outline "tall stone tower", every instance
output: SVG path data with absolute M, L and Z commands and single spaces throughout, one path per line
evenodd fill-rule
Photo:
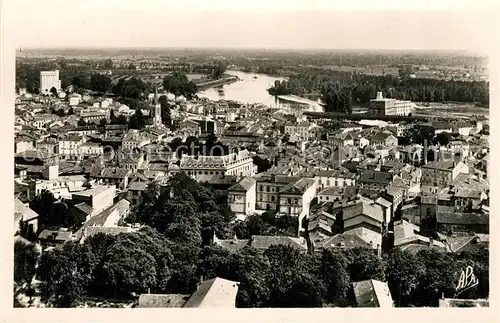
M 156 126 L 160 126 L 162 125 L 161 110 L 161 106 L 159 102 L 157 87 L 157 84 L 155 84 L 155 91 L 153 100 L 152 104 L 154 108 L 153 119 L 153 125 Z

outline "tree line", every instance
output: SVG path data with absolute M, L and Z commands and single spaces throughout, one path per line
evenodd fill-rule
M 328 249 L 312 254 L 306 253 L 287 245 L 273 245 L 264 251 L 247 246 L 235 251 L 229 251 L 217 245 L 209 244 L 203 246 L 195 245 L 189 238 L 178 240 L 149 227 L 145 227 L 137 232 L 111 236 L 100 233 L 87 239 L 84 244 L 70 243 L 43 254 L 37 269 L 33 270 L 33 253 L 29 247 L 16 249 L 15 266 L 15 281 L 24 282 L 35 273 L 41 282 L 41 297 L 53 307 L 65 307 L 76 306 L 87 296 L 93 296 L 133 300 L 140 293 L 169 293 L 192 294 L 201 280 L 218 277 L 240 282 L 236 300 L 236 307 L 349 307 L 356 306 L 352 289 L 352 282 L 374 279 L 387 282 L 396 307 L 437 306 L 442 295 L 448 298 L 487 298 L 489 294 L 488 250 L 483 248 L 458 254 L 443 253 L 432 249 L 424 249 L 415 254 L 397 249 L 380 259 L 372 250 L 363 248 L 345 249 Z M 479 281 L 478 285 L 457 296 L 455 289 L 459 280 L 460 271 L 472 265 Z
M 440 252 L 433 249 L 422 250 L 415 254 L 397 249 L 379 259 L 374 250 L 361 248 L 347 249 L 328 249 L 311 252 L 301 251 L 290 246 L 274 245 L 264 251 L 248 246 L 232 252 L 212 243 L 214 234 L 221 239 L 231 239 L 236 232 L 240 238 L 248 239 L 254 234 L 289 234 L 296 229 L 297 223 L 285 218 L 280 224 L 270 215 L 249 217 L 244 223 L 234 222 L 235 216 L 227 206 L 227 196 L 193 180 L 182 173 L 173 176 L 165 186 L 150 183 L 140 205 L 134 208 L 126 221 L 144 225 L 139 231 L 114 236 L 99 234 L 87 238 L 83 244 L 72 242 L 42 254 L 38 268 L 34 268 L 36 256 L 31 245 L 25 247 L 15 246 L 15 279 L 17 283 L 29 282 L 35 273 L 41 284 L 41 299 L 55 307 L 67 307 L 79 305 L 87 296 L 134 300 L 141 293 L 167 293 L 192 294 L 201 280 L 218 277 L 240 282 L 236 303 L 237 307 L 292 307 L 353 306 L 351 282 L 374 279 L 388 282 L 396 306 L 437 306 L 440 296 L 454 297 L 459 272 L 468 265 L 472 266 L 480 284 L 461 294 L 461 298 L 486 298 L 489 293 L 489 250 L 481 247 L 456 254 Z
M 326 101 L 325 93 L 329 93 L 328 88 L 336 85 L 348 93 L 352 101 L 359 104 L 367 104 L 371 99 L 375 98 L 378 91 L 382 91 L 385 97 L 422 102 L 444 102 L 448 101 L 468 103 L 478 103 L 484 105 L 489 104 L 489 82 L 483 81 L 462 81 L 401 77 L 390 75 L 379 76 L 339 71 L 316 69 L 306 69 L 284 81 L 276 81 L 273 87 L 268 90 L 271 95 L 283 95 L 292 94 L 301 95 L 314 94 L 321 95 L 324 101 Z

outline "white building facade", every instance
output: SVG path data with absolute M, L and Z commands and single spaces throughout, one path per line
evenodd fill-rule
M 40 74 L 40 93 L 48 94 L 53 87 L 57 90 L 59 91 L 61 88 L 61 82 L 59 78 L 59 70 L 56 70 L 52 71 L 41 71 Z

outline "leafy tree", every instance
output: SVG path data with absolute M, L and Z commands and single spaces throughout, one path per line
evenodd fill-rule
M 103 68 L 108 69 L 113 69 L 113 62 L 111 58 L 107 59 L 106 59 L 103 64 Z
M 48 252 L 43 253 L 40 261 L 40 265 L 37 269 L 37 275 L 42 283 L 41 292 L 42 300 L 55 307 L 74 307 L 81 301 L 86 292 L 86 288 L 90 283 L 92 279 L 92 273 L 95 263 L 93 255 L 86 246 L 74 243 L 68 243 L 61 249 L 56 248 Z
M 361 281 L 369 279 L 373 279 L 383 281 L 385 280 L 384 273 L 384 265 L 381 259 L 377 256 L 373 250 L 365 248 L 354 248 L 346 251 L 346 253 L 349 263 L 347 268 L 349 272 L 350 277 L 352 281 Z
M 326 104 L 325 111 L 330 112 L 334 112 L 352 114 L 352 96 L 348 89 L 341 89 L 340 84 L 330 84 L 332 83 L 326 85 L 322 92 L 322 96 L 323 100 Z
M 269 297 L 270 289 L 267 278 L 271 269 L 270 264 L 267 258 L 263 256 L 262 252 L 250 247 L 246 247 L 238 252 L 231 254 L 227 262 L 229 268 L 226 274 L 219 272 L 219 277 L 240 282 L 239 288 L 236 298 L 236 306 L 240 308 L 263 307 L 267 307 L 269 303 Z
M 107 122 L 106 118 L 102 118 L 99 123 L 101 127 L 102 126 L 104 126 L 108 123 Z
M 475 287 L 461 293 L 457 298 L 469 298 L 467 299 L 485 298 L 489 298 L 489 288 L 490 284 L 489 277 L 489 249 L 483 245 L 479 245 L 478 247 L 464 250 L 457 256 L 457 260 L 459 263 L 458 268 L 465 268 L 469 265 L 473 267 L 474 274 L 478 280 L 478 285 Z
M 54 87 L 53 87 L 49 90 L 51 91 L 49 92 L 55 96 L 57 96 L 58 93 L 56 88 Z
M 60 200 L 56 200 L 51 192 L 47 190 L 42 190 L 42 192 L 33 199 L 30 203 L 30 208 L 31 208 L 40 215 L 38 222 L 39 230 L 48 227 L 59 227 L 64 225 L 67 223 L 69 215 L 68 210 L 68 206 L 64 202 Z
M 336 306 L 346 306 L 348 301 L 347 298 L 350 287 L 350 278 L 347 270 L 348 262 L 347 258 L 340 252 L 335 251 L 331 249 L 327 249 L 323 251 L 321 258 L 320 274 L 327 290 L 325 297 L 325 301 Z
M 138 107 L 135 111 L 134 115 L 129 119 L 128 126 L 131 129 L 142 129 L 144 126 L 145 125 L 144 116 L 140 107 Z
M 117 95 L 119 95 L 125 98 L 135 99 L 136 100 L 140 98 L 147 88 L 145 83 L 139 78 L 135 77 L 128 78 L 130 79 L 121 78 L 117 83 L 112 89 L 112 92 Z
M 175 95 L 176 97 L 182 95 L 189 99 L 190 99 L 196 94 L 197 90 L 196 86 L 193 82 L 189 81 L 186 75 L 179 72 L 174 72 L 164 78 L 163 82 L 163 86 L 166 91 Z
M 97 73 L 93 73 L 90 78 L 90 89 L 97 92 L 101 93 L 105 93 L 111 88 L 111 84 L 112 82 L 111 78 L 103 74 Z
M 225 249 L 217 245 L 212 244 L 204 246 L 200 253 L 198 261 L 198 274 L 205 279 L 211 279 L 217 277 L 228 277 L 229 267 L 229 258 L 231 253 Z
M 171 111 L 172 107 L 168 102 L 167 97 L 163 95 L 159 97 L 159 102 L 161 106 L 161 111 L 162 121 L 166 126 L 171 127 L 173 126 L 171 115 Z
M 227 69 L 225 62 L 221 61 L 219 61 L 214 68 L 212 74 L 215 79 L 219 79 L 222 78 Z
M 88 123 L 84 121 L 83 118 L 80 118 L 77 124 L 79 126 L 86 126 L 87 124 Z
M 451 136 L 449 133 L 445 132 L 440 132 L 436 137 L 437 142 L 442 146 L 446 146 L 449 143 Z
M 421 263 L 425 270 L 421 272 L 416 290 L 414 294 L 415 304 L 419 306 L 438 306 L 438 301 L 443 293 L 446 297 L 453 297 L 455 289 L 455 283 L 458 279 L 458 271 L 456 267 L 456 263 L 451 255 L 446 253 L 441 252 L 434 249 L 424 249 L 417 253 L 418 262 Z
M 257 171 L 258 173 L 265 172 L 272 167 L 272 163 L 266 158 L 262 158 L 257 155 L 253 157 L 253 162 L 256 166 L 257 164 Z
M 17 241 L 14 245 L 14 280 L 16 283 L 21 285 L 25 283 L 29 285 L 36 272 L 35 266 L 39 255 L 37 253 L 34 248 L 34 244 L 26 244 L 22 242 Z
M 397 306 L 407 306 L 411 303 L 412 295 L 416 289 L 419 282 L 419 278 L 425 269 L 416 256 L 406 251 L 403 251 L 398 248 L 394 248 L 387 258 L 385 272 L 389 288 Z
M 72 78 L 71 83 L 76 89 L 90 89 L 91 85 L 90 81 L 90 77 L 87 75 L 79 74 L 81 75 L 76 75 Z
M 146 293 L 149 289 L 155 285 L 157 278 L 155 260 L 153 256 L 143 249 L 135 247 L 130 241 L 120 239 L 111 246 L 104 255 L 101 270 L 102 276 L 108 291 L 114 291 L 115 295 L 129 296 L 133 293 Z
M 264 256 L 268 258 L 271 270 L 267 273 L 267 281 L 270 289 L 268 306 L 273 307 L 322 307 L 326 291 L 325 284 L 319 278 L 314 258 L 290 246 L 276 245 L 272 245 L 264 252 Z

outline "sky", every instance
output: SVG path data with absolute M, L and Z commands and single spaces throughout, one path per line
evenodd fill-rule
M 420 0 L 419 5 L 398 1 L 378 1 L 266 0 L 202 0 L 134 0 L 107 1 L 87 0 L 8 0 L 2 9 L 9 36 L 16 47 L 187 47 L 257 48 L 326 49 L 410 49 L 465 50 L 483 53 L 491 49 L 493 36 L 491 28 L 495 11 L 486 7 L 480 8 L 477 1 L 465 3 L 458 1 L 432 1 Z M 475 11 L 471 10 L 470 3 L 475 3 Z

